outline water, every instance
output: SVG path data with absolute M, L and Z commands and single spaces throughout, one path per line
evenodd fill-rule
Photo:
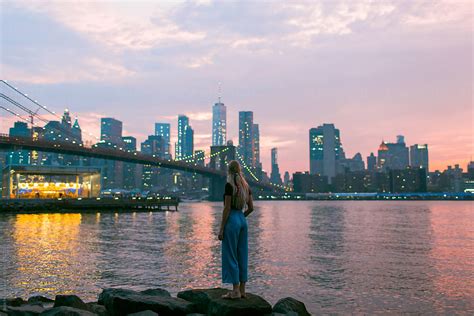
M 440 202 L 436 201 L 392 202 L 367 201 L 289 202 L 265 202 L 259 201 L 255 212 L 249 218 L 249 291 L 263 296 L 273 304 L 281 297 L 291 296 L 304 302 L 312 313 L 437 313 L 474 313 L 474 214 L 471 202 Z M 89 214 L 50 214 L 0 215 L 0 244 L 2 255 L 0 266 L 0 297 L 11 296 L 27 297 L 36 294 L 53 296 L 58 293 L 74 293 L 88 300 L 95 300 L 102 287 L 123 287 L 137 289 L 163 287 L 175 294 L 182 289 L 220 286 L 220 243 L 216 237 L 222 208 L 220 203 L 180 204 L 180 212 L 115 214 L 106 212 Z

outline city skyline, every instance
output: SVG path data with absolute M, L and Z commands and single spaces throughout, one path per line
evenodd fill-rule
M 215 91 L 219 81 L 223 83 L 223 101 L 227 108 L 227 138 L 238 144 L 238 111 L 253 111 L 259 122 L 261 158 L 265 170 L 270 171 L 270 149 L 278 147 L 280 170 L 293 172 L 309 170 L 307 136 L 309 128 L 332 122 L 341 132 L 341 139 L 348 158 L 360 152 L 364 158 L 376 151 L 381 141 L 394 142 L 397 134 L 405 135 L 407 144 L 430 144 L 430 171 L 459 163 L 464 169 L 472 155 L 472 39 L 471 35 L 472 8 L 469 3 L 437 2 L 431 6 L 415 3 L 384 2 L 384 4 L 329 2 L 307 4 L 307 9 L 275 2 L 273 6 L 259 5 L 251 10 L 245 4 L 189 3 L 172 5 L 168 8 L 158 8 L 142 3 L 134 7 L 122 28 L 114 28 L 123 16 L 126 5 L 90 4 L 84 12 L 74 5 L 51 3 L 40 6 L 23 1 L 13 4 L 2 4 L 2 19 L 6 22 L 1 35 L 5 42 L 2 60 L 3 76 L 59 113 L 66 107 L 70 108 L 73 120 L 77 114 L 82 129 L 100 135 L 100 117 L 113 117 L 123 122 L 124 135 L 135 136 L 139 144 L 152 134 L 156 122 L 171 122 L 171 144 L 176 143 L 176 120 L 179 113 L 187 114 L 195 132 L 195 149 L 210 148 L 212 131 L 212 105 L 217 98 Z M 215 30 L 199 18 L 226 11 L 227 23 Z M 96 11 L 110 18 L 104 27 L 94 30 L 82 25 L 88 22 L 97 27 Z M 1 112 L 0 132 L 6 133 L 13 123 L 8 114 Z M 36 40 L 46 27 L 51 34 L 48 43 Z M 170 59 L 182 44 L 190 45 L 191 49 Z M 167 23 L 177 28 L 173 35 L 162 25 Z M 246 22 L 253 23 L 253 31 L 239 27 Z M 37 52 L 34 56 L 23 48 L 27 45 Z M 151 41 L 138 33 L 143 30 L 151 36 Z M 179 14 L 189 17 L 188 22 L 180 22 Z M 63 42 L 53 53 L 49 47 Z M 223 16 L 218 14 L 214 22 L 222 22 Z M 243 13 L 237 18 L 230 8 Z M 193 18 L 187 15 L 193 9 L 197 12 Z M 324 28 L 320 20 L 333 27 Z M 318 17 L 317 21 L 308 20 L 312 15 Z M 90 6 L 99 6 L 99 10 L 90 10 Z M 131 46 L 136 35 L 135 48 Z

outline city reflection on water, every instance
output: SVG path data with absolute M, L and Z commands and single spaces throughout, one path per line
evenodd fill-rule
M 260 294 L 274 304 L 281 297 L 291 296 L 303 301 L 312 313 L 374 312 L 391 313 L 449 313 L 457 311 L 474 313 L 474 215 L 471 202 L 350 202 L 260 202 L 249 220 L 249 291 Z M 36 294 L 52 296 L 58 293 L 74 293 L 88 300 L 94 300 L 103 287 L 124 287 L 136 289 L 163 287 L 174 293 L 187 288 L 220 286 L 220 243 L 216 237 L 220 222 L 221 203 L 181 204 L 179 212 L 51 214 L 0 215 L 0 244 L 2 251 L 0 262 L 0 296 L 30 296 Z

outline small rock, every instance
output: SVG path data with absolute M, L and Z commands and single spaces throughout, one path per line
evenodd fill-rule
M 193 304 L 183 299 L 159 295 L 153 295 L 143 294 L 139 292 L 129 290 L 117 289 L 106 289 L 99 295 L 99 301 L 103 303 L 107 310 L 107 312 L 114 316 L 119 316 L 150 310 L 159 314 L 162 316 L 173 315 L 185 315 L 195 311 Z
M 207 313 L 209 304 L 212 299 L 216 299 L 229 292 L 230 291 L 222 288 L 213 288 L 211 289 L 194 289 L 182 291 L 178 293 L 177 297 L 193 303 L 194 303 L 196 307 L 196 311 L 200 313 Z
M 300 316 L 310 316 L 310 314 L 306 309 L 305 304 L 293 298 L 289 297 L 281 299 L 275 304 L 273 308 L 273 312 L 287 314 L 290 312 L 293 312 Z
M 139 292 L 146 295 L 159 296 L 166 296 L 171 297 L 171 295 L 167 290 L 159 288 L 155 288 L 157 289 L 149 289 Z
M 52 307 L 59 307 L 63 306 L 70 307 L 78 309 L 80 309 L 88 311 L 89 309 L 86 303 L 83 302 L 78 296 L 74 295 L 56 295 L 55 300 L 54 306 Z
M 81 309 L 74 308 L 66 306 L 62 306 L 60 307 L 56 307 L 49 309 L 45 310 L 44 312 L 39 315 L 41 316 L 95 316 L 95 314 L 85 310 Z
M 27 302 L 30 304 L 37 303 L 54 303 L 54 300 L 43 296 L 37 295 L 39 296 L 33 296 L 29 298 Z
M 98 303 L 92 302 L 90 303 L 86 303 L 87 306 L 89 311 L 100 316 L 106 316 L 107 314 L 107 312 L 105 306 L 97 304 Z
M 44 311 L 44 307 L 37 305 L 31 305 L 27 304 L 29 305 L 24 305 L 17 307 L 7 307 L 7 314 L 10 316 L 33 316 L 38 315 Z
M 2 305 L 17 307 L 27 303 L 22 298 L 18 297 L 19 298 L 12 298 L 0 299 L 0 308 L 4 306 Z
M 152 311 L 148 310 L 144 311 L 138 312 L 136 313 L 126 315 L 128 316 L 158 316 L 158 314 Z
M 260 296 L 248 293 L 246 299 L 234 299 L 236 300 L 219 298 L 215 299 L 211 299 L 208 309 L 207 314 L 211 316 L 238 316 L 242 315 L 251 316 L 257 316 L 264 315 L 272 313 L 272 309 L 270 304 Z

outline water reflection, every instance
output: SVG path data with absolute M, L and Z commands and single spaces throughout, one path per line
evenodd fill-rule
M 311 312 L 316 314 L 377 313 L 425 313 L 434 314 L 459 312 L 474 313 L 474 215 L 471 202 L 257 202 L 256 211 L 249 218 L 249 290 L 262 295 L 272 303 L 285 296 L 291 296 L 304 301 Z M 52 295 L 59 293 L 76 293 L 87 300 L 95 299 L 101 288 L 115 286 L 139 289 L 164 287 L 175 293 L 185 288 L 220 286 L 220 243 L 216 238 L 222 212 L 222 203 L 181 204 L 180 212 L 144 213 L 115 213 L 0 215 L 0 246 L 2 253 L 0 260 L 0 297 L 16 295 L 27 297 L 35 294 Z

